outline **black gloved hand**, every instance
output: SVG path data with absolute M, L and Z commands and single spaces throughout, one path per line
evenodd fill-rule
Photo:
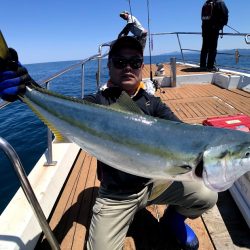
M 1 62 L 0 79 L 0 96 L 3 100 L 12 102 L 18 99 L 18 95 L 24 93 L 25 91 L 25 86 L 29 84 L 33 81 L 28 72 L 26 68 L 22 66 L 18 60 L 18 56 L 17 52 L 13 49 L 9 47 L 9 54 L 7 60 Z

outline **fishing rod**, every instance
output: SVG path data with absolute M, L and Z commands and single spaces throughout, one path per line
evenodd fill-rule
M 150 26 L 150 20 L 149 5 L 149 0 L 147 0 L 147 4 L 148 20 L 148 29 L 149 45 L 149 49 L 150 65 L 150 80 L 153 81 L 152 70 L 152 64 L 151 57 L 152 59 L 151 50 L 151 41 Z M 130 12 L 131 16 L 133 16 L 132 13 L 131 3 L 130 0 L 128 0 L 129 4 Z
M 151 57 L 152 59 L 151 50 L 151 40 L 150 25 L 150 20 L 149 5 L 149 0 L 147 0 L 147 4 L 148 20 L 148 29 L 149 45 L 149 50 L 150 66 L 150 80 L 153 81 L 152 70 L 152 64 Z
M 131 17 L 131 19 L 133 15 L 132 12 L 131 4 L 130 0 L 128 0 L 129 2 L 129 6 Z M 132 18 L 132 20 L 133 20 L 133 19 Z

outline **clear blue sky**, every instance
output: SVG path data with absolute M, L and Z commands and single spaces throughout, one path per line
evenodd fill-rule
M 10 47 L 14 48 L 18 51 L 21 63 L 30 63 L 84 59 L 92 54 L 96 54 L 98 50 L 98 45 L 115 39 L 125 24 L 125 21 L 119 17 L 119 13 L 123 10 L 130 10 L 128 0 L 44 0 L 40 1 L 28 0 L 21 1 L 17 0 L 6 1 L 2 0 L 1 4 L 0 27 Z M 204 0 L 149 0 L 150 14 L 150 29 L 151 33 L 160 32 L 185 31 L 196 32 L 200 32 L 201 21 L 200 20 L 200 12 Z M 249 16 L 250 4 L 250 0 L 230 0 L 226 1 L 229 11 L 229 25 L 239 31 L 245 33 L 250 32 L 250 21 Z M 153 55 L 177 50 L 175 37 L 156 37 L 153 41 L 154 46 Z M 148 28 L 148 23 L 147 0 L 131 0 L 132 13 L 136 16 L 145 27 Z M 230 39 L 225 37 L 219 41 L 219 48 L 250 48 L 250 46 L 245 44 L 243 39 Z M 200 49 L 201 43 L 201 38 L 197 36 L 195 37 L 184 37 L 183 47 L 190 48 Z M 235 32 L 227 27 L 226 27 L 223 32 Z M 148 47 L 145 53 L 148 54 Z

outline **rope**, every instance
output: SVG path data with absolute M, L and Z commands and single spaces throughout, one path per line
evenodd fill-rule
M 250 35 L 247 34 L 245 37 L 245 42 L 248 44 L 250 44 L 249 40 L 248 42 L 248 37 L 250 37 Z M 228 27 L 236 32 L 236 33 L 241 34 L 241 33 L 230 26 L 229 25 L 225 25 Z
M 226 25 L 227 27 L 233 30 L 239 34 L 240 34 L 240 32 L 231 27 L 232 26 Z

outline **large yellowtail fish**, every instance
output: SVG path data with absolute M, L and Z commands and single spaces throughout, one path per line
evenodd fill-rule
M 65 139 L 75 143 L 101 161 L 115 168 L 128 173 L 156 180 L 193 181 L 203 181 L 208 188 L 217 191 L 227 190 L 236 180 L 250 169 L 250 133 L 233 130 L 204 126 L 192 125 L 160 119 L 145 115 L 141 111 L 128 95 L 124 91 L 116 103 L 108 107 L 90 103 L 79 99 L 71 98 L 31 85 L 26 87 L 26 92 L 21 98 L 55 134 L 57 140 L 61 141 Z

